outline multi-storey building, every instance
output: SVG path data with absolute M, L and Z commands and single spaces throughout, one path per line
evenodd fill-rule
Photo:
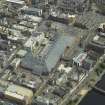
M 97 7 L 98 7 L 98 11 L 101 13 L 105 14 L 105 0 L 94 0 L 94 4 L 95 2 Z
M 51 0 L 25 0 L 28 4 L 38 8 L 42 8 L 46 6 L 50 1 L 53 1 Z
M 41 8 L 48 4 L 48 0 L 30 0 L 32 1 L 32 5 L 36 7 Z
M 94 0 L 95 3 L 100 4 L 105 4 L 105 0 Z
M 89 1 L 90 0 L 58 0 L 58 8 L 63 11 L 70 12 L 75 12 L 77 11 L 82 12 L 85 8 L 86 10 L 87 5 L 88 7 Z

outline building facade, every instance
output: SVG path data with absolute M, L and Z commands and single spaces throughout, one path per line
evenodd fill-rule
M 95 3 L 100 4 L 105 4 L 105 0 L 94 0 Z
M 34 7 L 38 8 L 42 8 L 46 6 L 50 1 L 53 1 L 51 0 L 24 0 L 26 1 L 28 5 L 32 5 Z
M 79 11 L 80 12 L 84 11 L 84 9 L 86 9 L 89 3 L 89 0 L 58 0 L 58 1 L 57 5 L 58 3 L 58 8 L 63 11 L 70 12 L 75 12 Z
M 103 14 L 105 14 L 105 0 L 94 0 L 95 5 L 96 3 L 97 11 Z

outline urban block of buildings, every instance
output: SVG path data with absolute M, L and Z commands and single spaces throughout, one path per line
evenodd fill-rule
M 95 0 L 94 2 L 90 0 L 1 0 L 0 3 L 0 104 L 7 105 L 68 105 L 70 101 L 72 101 L 79 97 L 81 97 L 79 93 L 84 87 L 88 87 L 90 82 L 91 75 L 94 73 L 94 69 L 99 61 L 100 57 L 104 56 L 105 48 L 105 16 L 101 13 L 100 8 L 97 4 L 104 5 L 104 0 Z

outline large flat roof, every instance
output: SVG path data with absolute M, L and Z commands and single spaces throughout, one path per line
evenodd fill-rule
M 25 2 L 21 0 L 5 0 L 8 2 L 19 4 L 25 4 Z
M 26 97 L 27 97 L 27 100 L 30 104 L 31 102 L 31 98 L 33 97 L 33 93 L 30 89 L 24 88 L 24 87 L 12 84 L 13 85 L 9 85 L 9 86 L 5 92 L 5 96 L 6 95 L 17 99 L 22 100 Z

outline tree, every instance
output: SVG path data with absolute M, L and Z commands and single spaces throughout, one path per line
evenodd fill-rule
M 100 66 L 100 68 L 105 69 L 105 64 L 102 63 L 98 66 Z
M 24 78 L 26 78 L 26 75 L 23 73 L 21 77 Z
M 98 75 L 99 77 L 100 73 L 98 68 L 95 70 L 97 75 Z
M 48 30 L 49 31 L 52 25 L 52 22 L 51 21 L 47 21 L 45 24 Z
M 74 28 L 75 27 L 83 29 L 89 29 L 86 27 L 87 26 L 83 24 L 78 22 L 75 22 L 74 24 Z

